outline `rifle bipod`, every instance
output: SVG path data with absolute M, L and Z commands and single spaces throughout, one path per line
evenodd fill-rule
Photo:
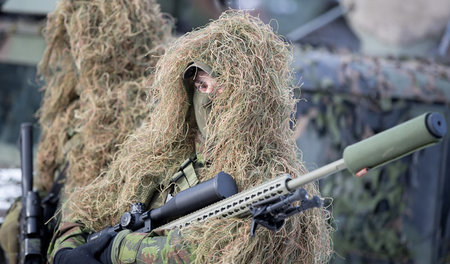
M 278 231 L 283 226 L 285 219 L 293 215 L 312 208 L 323 206 L 323 201 L 316 195 L 309 199 L 307 191 L 303 188 L 299 188 L 292 194 L 280 196 L 258 203 L 253 204 L 250 208 L 250 212 L 252 215 L 252 220 L 250 233 L 252 237 L 254 236 L 258 225 L 263 226 L 273 231 Z M 292 203 L 300 200 L 300 206 L 293 206 Z

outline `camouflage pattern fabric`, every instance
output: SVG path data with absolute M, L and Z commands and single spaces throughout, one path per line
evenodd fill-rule
M 18 198 L 12 205 L 9 210 L 0 229 L 0 244 L 5 253 L 9 260 L 9 264 L 13 264 L 18 262 L 18 254 L 19 250 L 18 243 L 18 239 L 19 221 L 18 221 L 22 205 L 20 198 Z
M 191 247 L 183 245 L 182 239 L 178 230 L 174 230 L 157 233 L 153 232 L 149 233 L 133 233 L 129 230 L 123 230 L 114 238 L 111 255 L 112 264 L 150 263 L 179 264 L 186 263 L 190 263 Z M 48 261 L 52 264 L 57 251 L 63 248 L 75 248 L 86 243 L 85 237 L 86 233 L 81 224 L 75 223 L 63 223 L 55 234 L 48 251 Z
M 47 251 L 48 255 L 47 257 L 50 264 L 52 263 L 57 251 L 63 248 L 75 248 L 86 243 L 86 239 L 85 237 L 86 233 L 83 229 L 82 225 L 78 223 L 61 223 L 60 227 L 55 233 Z
M 183 245 L 179 230 L 171 230 L 158 234 L 154 232 L 148 233 L 132 233 L 128 230 L 123 230 L 115 237 L 112 248 L 111 257 L 113 264 L 150 263 L 178 264 L 183 263 L 190 263 L 191 247 Z

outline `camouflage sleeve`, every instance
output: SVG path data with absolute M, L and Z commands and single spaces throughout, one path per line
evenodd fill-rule
M 190 254 L 192 251 L 192 247 L 183 243 L 179 230 L 172 230 L 165 232 L 161 235 L 158 235 L 154 233 L 132 233 L 128 230 L 123 230 L 115 237 L 112 247 L 111 256 L 113 264 L 150 263 L 163 263 L 167 264 L 190 263 Z
M 55 233 L 50 244 L 47 252 L 48 258 L 49 263 L 52 263 L 57 251 L 63 248 L 75 248 L 86 243 L 85 233 L 81 224 L 77 223 L 62 223 L 58 229 Z
M 19 233 L 19 217 L 22 207 L 21 199 L 17 198 L 11 206 L 6 215 L 3 223 L 0 227 L 0 244 L 5 254 L 9 259 L 9 263 L 18 263 L 19 243 L 18 239 Z

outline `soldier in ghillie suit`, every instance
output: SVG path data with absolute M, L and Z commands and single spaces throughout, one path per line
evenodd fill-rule
M 166 44 L 172 40 L 173 21 L 161 13 L 159 5 L 153 0 L 137 0 L 83 1 L 59 1 L 57 7 L 48 17 L 45 32 L 47 47 L 39 67 L 39 73 L 45 83 L 42 105 L 38 113 L 42 135 L 37 154 L 37 172 L 38 188 L 51 194 L 44 205 L 51 210 L 46 210 L 46 218 L 50 218 L 58 205 L 60 189 L 63 185 L 69 194 L 75 187 L 87 185 L 108 166 L 120 144 L 125 140 L 126 136 L 137 128 L 152 110 L 153 90 L 149 89 L 157 60 L 164 52 Z M 17 233 L 18 229 L 17 219 L 21 207 L 19 205 L 9 214 L 1 230 L 2 238 L 6 240 L 2 245 L 8 254 L 11 264 L 16 262 L 18 251 Z
M 121 214 L 127 211 L 131 203 L 142 202 L 149 208 L 158 207 L 167 196 L 190 186 L 183 180 L 174 183 L 173 176 L 185 160 L 196 154 L 190 172 L 186 172 L 189 183 L 206 181 L 221 171 L 227 172 L 234 177 L 240 191 L 284 173 L 300 178 L 305 172 L 293 137 L 292 120 L 296 101 L 293 97 L 292 71 L 290 65 L 292 57 L 290 46 L 280 39 L 269 26 L 262 23 L 259 19 L 239 11 L 228 11 L 204 28 L 189 33 L 177 40 L 157 63 L 153 89 L 157 90 L 157 103 L 149 121 L 128 138 L 103 178 L 98 178 L 92 185 L 77 190 L 69 197 L 62 210 L 63 223 L 51 254 L 55 257 L 56 262 L 90 254 L 90 259 L 110 260 L 114 263 L 176 263 L 180 262 L 217 263 L 327 263 L 331 253 L 330 227 L 327 223 L 328 212 L 322 208 L 310 210 L 290 218 L 281 230 L 276 233 L 262 229 L 250 238 L 250 219 L 217 219 L 180 230 L 176 229 L 157 234 L 153 232 L 148 234 L 122 231 L 108 244 L 107 240 L 89 242 L 83 246 L 85 232 L 97 231 L 119 222 Z M 311 184 L 305 187 L 312 194 L 318 194 L 316 187 Z M 94 242 L 89 252 L 87 245 Z
M 55 173 L 60 173 L 68 161 L 66 190 L 70 192 L 73 188 L 86 185 L 107 167 L 118 147 L 129 133 L 135 130 L 148 115 L 151 110 L 153 91 L 147 88 L 152 81 L 155 64 L 164 51 L 166 44 L 172 40 L 172 21 L 163 15 L 156 1 L 135 0 L 131 1 L 116 0 L 110 1 L 93 1 L 61 1 L 54 12 L 50 14 L 46 29 L 47 48 L 40 66 L 40 73 L 46 82 L 43 103 L 39 111 L 42 130 L 42 139 L 39 146 L 37 160 L 40 186 L 45 190 L 49 190 L 55 178 Z

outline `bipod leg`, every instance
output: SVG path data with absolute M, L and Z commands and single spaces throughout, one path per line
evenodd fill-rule
M 317 195 L 310 199 L 306 190 L 301 187 L 291 194 L 286 196 L 281 196 L 272 203 L 265 203 L 261 205 L 255 205 L 250 208 L 250 211 L 252 215 L 252 220 L 250 234 L 253 237 L 259 224 L 273 231 L 277 231 L 284 225 L 285 219 L 297 213 L 316 207 L 322 207 L 323 202 Z M 301 204 L 299 206 L 293 207 L 292 203 L 300 200 Z

